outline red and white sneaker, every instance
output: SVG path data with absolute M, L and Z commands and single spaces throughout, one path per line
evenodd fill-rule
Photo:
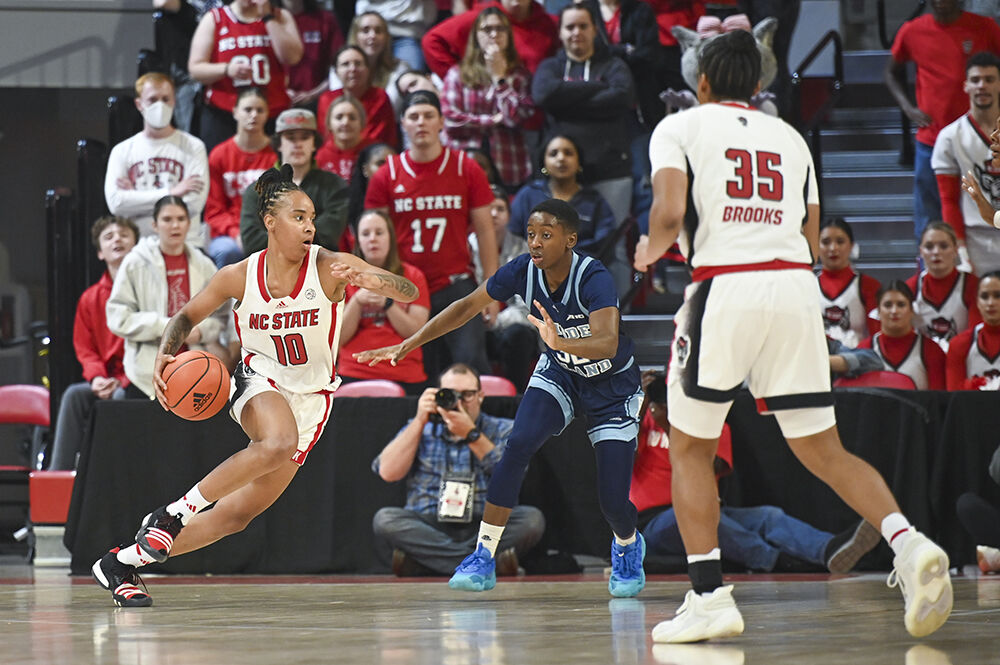
M 179 516 L 169 514 L 165 506 L 161 506 L 144 518 L 136 536 L 136 542 L 143 551 L 159 563 L 163 563 L 168 559 L 173 542 L 183 527 Z
M 120 562 L 117 558 L 117 554 L 121 548 L 116 546 L 92 565 L 92 573 L 96 582 L 103 588 L 111 591 L 114 603 L 120 607 L 150 607 L 153 603 L 151 596 L 147 593 L 139 575 L 135 573 L 135 567 Z

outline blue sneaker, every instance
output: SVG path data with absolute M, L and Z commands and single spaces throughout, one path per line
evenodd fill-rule
M 617 541 L 613 540 L 611 557 L 612 563 L 612 569 L 607 588 L 613 597 L 635 597 L 645 586 L 645 575 L 642 565 L 646 551 L 645 542 L 641 534 L 637 530 L 636 535 L 636 541 L 629 545 L 623 546 L 618 545 Z
M 495 560 L 483 545 L 479 544 L 475 552 L 467 556 L 457 567 L 448 584 L 451 589 L 470 591 L 484 591 L 493 589 L 496 585 Z

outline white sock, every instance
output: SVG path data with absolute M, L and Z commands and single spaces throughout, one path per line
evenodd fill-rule
M 120 549 L 116 556 L 121 563 L 133 566 L 137 568 L 155 562 L 155 559 L 150 556 L 135 543 L 131 545 Z
M 901 553 L 904 545 L 908 538 L 914 531 L 914 529 L 905 516 L 898 512 L 894 512 L 886 516 L 881 523 L 881 532 L 884 538 L 890 545 L 896 555 Z
M 178 500 L 168 504 L 166 509 L 169 514 L 180 516 L 181 523 L 185 525 L 191 517 L 214 502 L 204 499 L 197 484 Z
M 706 554 L 692 555 L 687 555 L 687 563 L 690 564 L 697 563 L 703 561 L 721 560 L 721 551 L 718 546 Z
M 637 531 L 633 531 L 632 535 L 629 538 L 625 539 L 620 538 L 616 533 L 614 536 L 615 542 L 621 547 L 625 547 L 637 541 Z
M 481 522 L 477 543 L 477 550 L 479 544 L 483 545 L 489 552 L 492 557 L 495 557 L 497 548 L 505 528 L 504 526 L 498 526 L 489 524 L 485 522 Z

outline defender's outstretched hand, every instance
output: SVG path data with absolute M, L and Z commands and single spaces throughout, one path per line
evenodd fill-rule
M 556 325 L 547 311 L 536 299 L 533 302 L 535 306 L 542 314 L 543 320 L 540 320 L 533 315 L 529 314 L 527 318 L 538 330 L 543 342 L 550 348 L 555 350 L 559 339 L 558 333 Z
M 374 366 L 384 360 L 388 360 L 394 366 L 408 354 L 409 350 L 404 350 L 405 342 L 397 345 L 375 349 L 352 354 L 356 361 L 363 364 L 366 363 L 370 366 Z

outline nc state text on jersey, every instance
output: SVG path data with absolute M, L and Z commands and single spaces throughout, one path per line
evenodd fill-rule
M 271 314 L 263 313 L 257 314 L 253 313 L 249 315 L 248 325 L 251 330 L 265 330 L 269 328 L 273 330 L 289 329 L 302 327 L 319 326 L 319 308 L 314 309 L 279 312 Z
M 462 195 L 437 195 L 435 196 L 424 196 L 396 198 L 394 201 L 395 212 L 427 211 L 442 210 L 463 210 L 463 199 Z
M 259 48 L 270 48 L 271 44 L 271 38 L 266 35 L 239 35 L 241 36 L 223 38 L 218 40 L 217 47 L 220 53 L 238 48 L 242 49 Z

